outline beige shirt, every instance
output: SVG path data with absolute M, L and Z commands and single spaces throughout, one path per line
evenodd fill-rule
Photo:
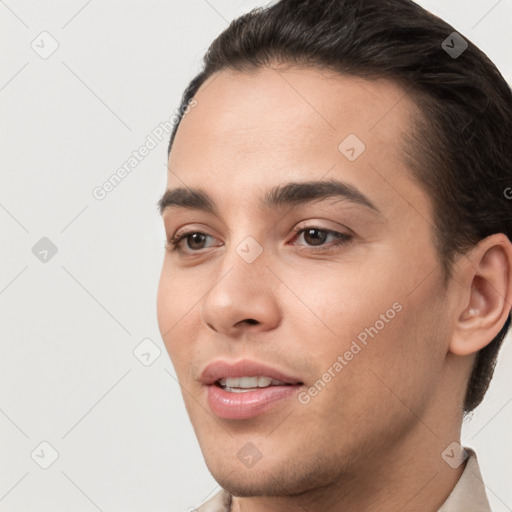
M 438 512 L 491 512 L 490 506 L 486 496 L 485 489 L 481 475 L 475 452 L 469 448 L 464 448 L 468 453 L 468 457 L 465 468 L 458 482 Z M 203 503 L 197 508 L 197 512 L 230 512 L 231 500 L 231 495 L 222 489 L 207 501 Z

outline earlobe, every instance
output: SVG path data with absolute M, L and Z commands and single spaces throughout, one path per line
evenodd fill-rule
M 493 340 L 505 323 L 511 310 L 512 296 L 512 245 L 510 241 L 505 235 L 500 233 L 488 237 L 480 241 L 465 257 L 460 267 L 457 282 L 467 289 L 461 294 L 461 305 L 449 349 L 453 354 L 463 356 L 477 352 Z

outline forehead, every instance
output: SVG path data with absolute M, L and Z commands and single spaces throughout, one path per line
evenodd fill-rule
M 400 195 L 405 203 L 415 201 L 419 207 L 428 210 L 425 195 L 412 179 L 403 159 L 403 134 L 411 132 L 416 106 L 401 87 L 387 80 L 368 80 L 322 70 L 291 67 L 286 69 L 262 68 L 250 73 L 224 70 L 210 77 L 200 88 L 195 97 L 197 104 L 183 119 L 177 132 L 169 159 L 168 187 L 208 185 L 212 194 L 237 189 L 241 195 L 249 190 L 262 190 L 262 185 L 274 186 L 280 183 L 305 179 L 337 178 L 377 196 L 375 203 L 397 200 Z M 346 158 L 347 143 L 356 149 L 356 159 Z
M 392 140 L 411 124 L 411 113 L 415 111 L 415 106 L 404 90 L 393 82 L 383 79 L 368 80 L 348 75 L 341 75 L 328 70 L 306 69 L 292 67 L 287 69 L 261 68 L 250 72 L 240 72 L 227 69 L 210 76 L 196 94 L 197 105 L 183 120 L 176 134 L 184 138 L 192 130 L 202 148 L 210 142 L 232 138 L 233 142 L 243 143 L 246 150 L 261 148 L 265 144 L 275 148 L 284 142 L 294 147 L 307 141 L 309 145 L 332 138 L 335 142 L 348 129 L 366 139 Z

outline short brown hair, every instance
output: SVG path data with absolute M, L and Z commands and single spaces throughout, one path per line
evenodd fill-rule
M 181 119 L 189 102 L 207 78 L 224 69 L 250 71 L 276 63 L 328 69 L 339 73 L 368 79 L 387 78 L 403 87 L 419 108 L 419 115 L 415 117 L 415 131 L 405 139 L 404 154 L 411 172 L 433 200 L 435 242 L 446 281 L 450 278 L 455 255 L 464 253 L 482 239 L 494 233 L 504 233 L 512 241 L 512 202 L 504 192 L 512 183 L 512 91 L 490 59 L 466 38 L 459 39 L 452 26 L 409 0 L 282 0 L 272 6 L 256 9 L 234 20 L 212 43 L 205 56 L 203 69 L 189 84 L 182 97 L 178 122 L 174 127 L 169 144 L 169 154 Z M 499 349 L 510 325 L 510 314 L 497 336 L 477 354 L 464 401 L 464 413 L 470 412 L 482 401 L 492 377 Z M 450 55 L 446 48 L 455 46 L 455 41 L 469 46 L 458 56 Z

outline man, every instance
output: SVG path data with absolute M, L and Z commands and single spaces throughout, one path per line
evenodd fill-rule
M 490 510 L 474 451 L 460 447 L 461 419 L 481 402 L 491 378 L 497 352 L 509 326 L 512 297 L 511 201 L 505 190 L 512 184 L 512 93 L 488 57 L 446 23 L 408 0 L 284 0 L 238 18 L 213 42 L 206 55 L 204 70 L 192 81 L 182 97 L 181 119 L 170 140 L 167 190 L 159 202 L 168 241 L 158 292 L 158 324 L 182 389 L 185 404 L 208 468 L 223 490 L 198 508 L 202 512 L 365 511 L 465 512 Z

